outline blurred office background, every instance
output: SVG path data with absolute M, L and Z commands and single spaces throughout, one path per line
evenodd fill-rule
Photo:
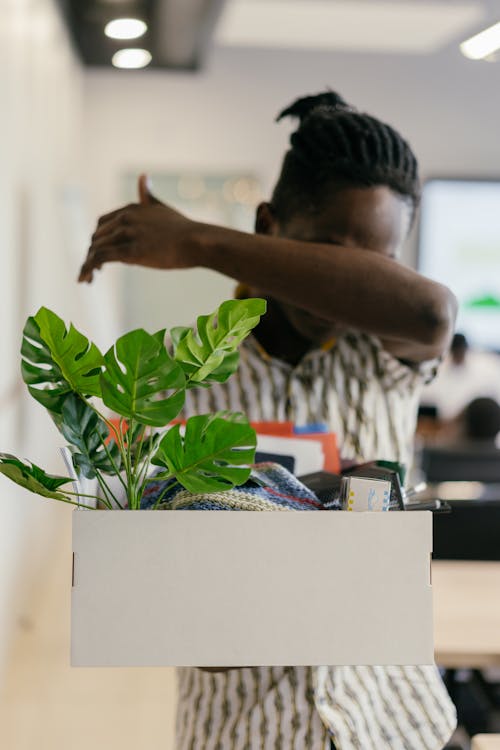
M 478 208 L 468 224 L 465 212 L 447 214 L 474 233 L 474 218 L 481 214 L 480 186 L 500 178 L 500 64 L 493 53 L 477 61 L 462 55 L 459 43 L 500 20 L 497 0 L 133 0 L 0 0 L 0 260 L 0 449 L 23 455 L 52 471 L 62 470 L 57 450 L 60 439 L 40 408 L 26 398 L 19 377 L 19 343 L 24 320 L 45 304 L 104 346 L 130 326 L 154 327 L 185 324 L 232 294 L 233 282 L 206 270 L 159 272 L 110 266 L 97 275 L 92 286 L 77 286 L 76 280 L 97 216 L 135 198 L 135 178 L 142 171 L 152 174 L 156 194 L 196 217 L 250 230 L 257 201 L 268 196 L 287 145 L 290 123 L 274 124 L 276 113 L 298 96 L 332 87 L 351 103 L 393 124 L 408 138 L 419 158 L 423 177 L 451 181 L 473 179 L 480 183 L 471 200 Z M 28 495 L 2 480 L 0 490 L 0 745 L 8 750 L 148 747 L 173 748 L 174 683 L 172 670 L 69 670 L 70 510 Z M 485 328 L 463 318 L 471 351 L 488 348 L 495 380 L 500 333 L 494 301 L 500 299 L 500 213 L 488 211 L 492 223 L 477 250 L 487 266 L 492 287 L 472 290 L 489 304 L 486 339 L 477 334 Z M 420 439 L 420 467 L 423 451 L 451 433 L 439 431 L 462 412 L 468 398 L 449 416 L 429 396 Z M 149 28 L 138 41 L 114 41 L 104 36 L 105 24 L 122 16 L 142 19 Z M 447 274 L 446 264 L 432 262 L 440 246 L 425 254 L 437 241 L 431 212 L 420 257 L 429 273 Z M 117 69 L 112 63 L 113 54 L 129 46 L 144 49 L 146 66 L 138 70 Z M 461 275 L 452 251 L 448 254 L 449 272 L 458 285 L 474 271 L 476 248 L 469 243 Z M 405 247 L 404 262 L 418 266 L 418 226 Z M 495 728 L 495 712 L 488 702 L 479 731 Z M 472 388 L 469 397 L 500 397 L 489 384 L 481 394 Z M 476 497 L 481 477 L 473 467 Z M 493 206 L 500 188 L 486 198 Z M 438 474 L 436 482 L 456 477 Z

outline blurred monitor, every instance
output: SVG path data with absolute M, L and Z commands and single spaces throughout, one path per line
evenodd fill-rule
M 500 450 L 496 448 L 494 443 L 476 441 L 454 446 L 425 446 L 422 451 L 421 466 L 426 478 L 429 483 L 449 482 L 467 482 L 500 483 Z
M 460 305 L 456 329 L 464 333 L 472 346 L 500 352 L 500 180 L 433 179 L 424 184 L 421 210 L 418 267 L 421 273 L 450 287 L 457 297 Z

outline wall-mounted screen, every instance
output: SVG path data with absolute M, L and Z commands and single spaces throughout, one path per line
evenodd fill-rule
M 434 179 L 426 183 L 423 190 L 419 247 L 419 269 L 421 273 L 450 287 L 459 300 L 460 307 L 456 330 L 464 333 L 472 346 L 500 351 L 500 181 Z

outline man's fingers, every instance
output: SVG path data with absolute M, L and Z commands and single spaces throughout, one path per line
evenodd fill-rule
M 87 283 L 91 283 L 93 279 L 93 272 L 91 268 L 85 262 L 81 268 L 79 273 L 78 280 L 79 283 L 85 282 Z
M 104 244 L 112 243 L 116 242 L 120 243 L 129 240 L 135 239 L 136 235 L 136 232 L 134 228 L 120 221 L 115 221 L 96 231 L 92 237 L 91 248 Z
M 127 205 L 103 215 L 98 219 L 97 225 L 98 227 L 104 224 L 113 219 L 122 213 L 129 211 L 137 207 L 138 204 L 132 203 Z
M 121 220 L 122 213 L 116 217 L 106 222 L 107 223 L 98 224 L 96 229 L 93 234 L 91 240 L 93 242 L 96 240 L 109 235 L 116 231 L 119 227 L 121 223 L 122 219 Z
M 92 243 L 79 275 L 79 281 L 91 282 L 93 277 L 93 270 L 99 270 L 104 263 L 115 261 L 121 261 L 127 264 L 133 255 L 135 247 L 135 235 L 133 231 L 129 229 L 120 229 L 110 237 L 104 237 L 97 241 Z
M 100 268 L 105 263 L 116 261 L 129 262 L 132 255 L 132 250 L 131 245 L 127 243 L 121 246 L 116 244 L 112 245 L 105 245 L 94 250 L 91 257 L 92 268 Z
M 81 269 L 79 276 L 79 281 L 91 282 L 93 277 L 93 270 L 99 270 L 107 262 L 119 261 L 126 263 L 130 263 L 133 256 L 133 246 L 129 243 L 122 245 L 105 245 L 91 250 L 86 260 Z

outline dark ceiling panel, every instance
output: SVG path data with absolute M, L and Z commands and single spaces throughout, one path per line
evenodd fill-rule
M 58 0 L 72 37 L 84 64 L 91 66 L 111 66 L 111 58 L 116 51 L 126 47 L 144 47 L 152 53 L 152 61 L 149 67 L 182 70 L 196 70 L 201 67 L 217 21 L 222 10 L 225 0 Z M 147 34 L 136 40 L 113 40 L 105 36 L 104 29 L 107 22 L 120 17 L 135 17 L 144 20 L 148 26 Z

